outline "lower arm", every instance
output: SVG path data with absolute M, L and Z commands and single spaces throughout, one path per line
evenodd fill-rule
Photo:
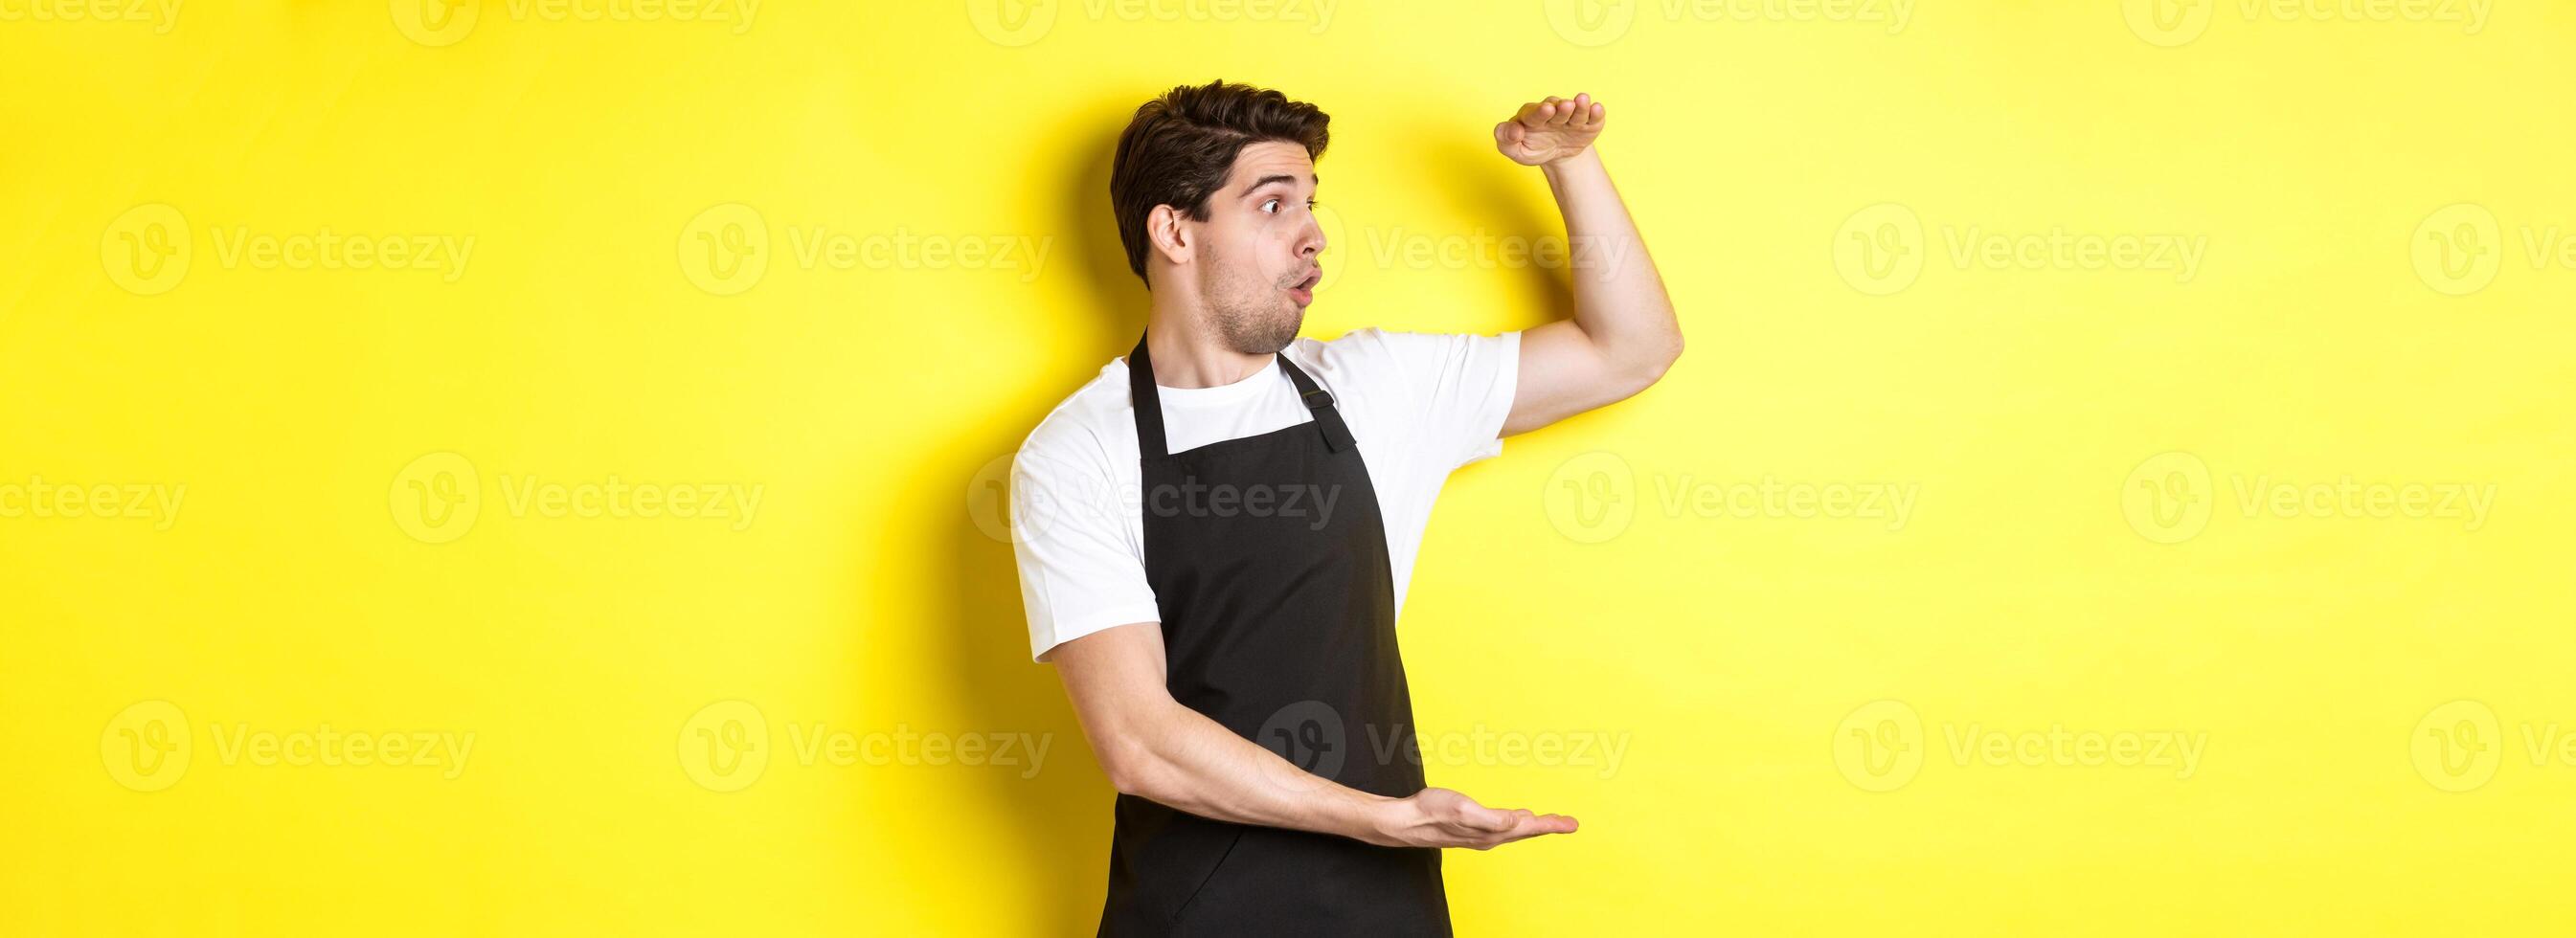
M 1175 704 L 1135 737 L 1141 741 L 1116 775 L 1122 791 L 1190 813 L 1219 820 L 1332 834 L 1375 843 L 1386 843 L 1383 820 L 1393 799 L 1356 790 L 1300 769 L 1269 750 L 1238 735 L 1193 710 Z

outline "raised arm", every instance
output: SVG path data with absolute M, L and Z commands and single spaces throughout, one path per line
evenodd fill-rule
M 1540 834 L 1572 832 L 1577 824 L 1571 817 L 1485 807 L 1454 791 L 1432 787 L 1407 798 L 1388 798 L 1348 788 L 1302 770 L 1272 752 L 1173 700 L 1165 688 L 1165 654 L 1159 623 L 1138 623 L 1107 629 L 1065 642 L 1051 653 L 1098 762 L 1119 791 L 1216 820 L 1336 834 L 1383 846 L 1488 848 Z
M 1497 149 L 1517 163 L 1541 167 L 1563 215 L 1569 240 L 1574 316 L 1527 330 L 1521 340 L 1517 390 L 1503 433 L 1518 434 L 1630 397 L 1658 381 L 1683 350 L 1678 319 L 1651 258 L 1593 143 L 1606 123 L 1606 108 L 1583 94 L 1570 100 L 1553 97 L 1524 105 L 1514 117 L 1495 126 Z

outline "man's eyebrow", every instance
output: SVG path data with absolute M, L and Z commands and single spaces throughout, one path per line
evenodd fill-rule
M 1298 181 L 1293 175 L 1283 174 L 1274 174 L 1257 178 L 1244 190 L 1248 193 L 1274 183 L 1280 183 L 1293 184 Z M 1316 185 L 1320 186 L 1320 176 L 1310 176 L 1309 181 Z

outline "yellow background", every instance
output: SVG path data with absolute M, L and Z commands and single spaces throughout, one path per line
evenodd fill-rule
M 2576 82 L 2576 13 L 2561 3 L 2498 1 L 2485 23 L 2373 21 L 2367 7 L 2196 6 L 2180 21 L 2112 3 L 1909 3 L 1903 27 L 1826 16 L 1840 7 L 1358 3 L 1302 7 L 1038 4 L 1016 31 L 985 4 L 760 4 L 746 28 L 486 1 L 465 21 L 395 3 L 187 3 L 172 21 L 65 21 L 9 0 L 0 29 L 0 485 L 43 500 L 59 482 L 184 494 L 167 518 L 0 512 L 0 932 L 15 934 L 1088 934 L 1104 882 L 1110 799 L 1049 668 L 1030 664 L 1008 541 L 995 538 L 995 459 L 1136 334 L 1143 312 L 1104 205 L 1110 143 L 1132 106 L 1165 86 L 1220 77 L 1277 86 L 1331 111 L 1335 141 L 1321 168 L 1338 238 L 1308 332 L 1519 329 L 1555 314 L 1563 272 L 1480 260 L 1476 239 L 1557 233 L 1542 179 L 1493 155 L 1487 129 L 1524 99 L 1588 91 L 1610 104 L 1603 151 L 1662 265 L 1692 350 L 1640 399 L 1523 438 L 1454 478 L 1425 545 L 1402 632 L 1424 732 L 1621 743 L 1617 767 L 1516 757 L 1434 758 L 1431 780 L 1495 803 L 1577 814 L 1582 832 L 1447 859 L 1462 934 L 2459 934 L 2565 928 L 2576 897 L 2576 759 L 2531 747 L 2576 730 L 2566 557 L 2576 268 L 2527 248 L 2576 234 L 2565 90 Z M 227 264 L 218 241 L 332 233 L 475 238 L 461 270 Z M 1957 260 L 1957 238 L 2062 231 L 2111 239 L 2205 238 L 2196 272 Z M 601 485 L 759 486 L 751 518 L 566 516 L 512 503 L 512 485 Z M 244 733 L 314 734 L 475 734 L 462 768 L 293 764 L 227 749 Z M 2492 487 L 2483 519 L 2247 510 L 2238 488 L 2345 481 L 2390 492 Z M 1041 766 L 799 759 L 813 733 L 1031 736 L 1050 742 Z M 1953 740 L 2058 729 L 2140 741 L 2170 731 L 2206 740 L 2193 769 L 1957 754 Z M 1913 486 L 1909 518 L 1692 509 L 1665 496 L 1769 479 L 1785 486 Z M 138 281 L 129 221 L 152 204 L 184 220 L 189 266 L 173 282 Z M 1050 246 L 1035 270 L 892 255 L 896 236 Z M 1921 268 L 1898 283 L 1842 273 L 1884 218 Z M 2175 530 L 2135 501 L 2175 467 L 2204 514 Z M 712 763 L 696 746 L 751 725 L 764 768 Z M 875 239 L 876 261 L 804 262 L 817 232 Z M 2420 259 L 2485 221 L 2465 282 Z M 464 496 L 479 513 L 435 525 L 409 482 Z M 766 264 L 748 283 L 707 268 L 709 242 Z M 119 748 L 176 729 L 185 769 Z M 1894 777 L 1857 730 L 1918 760 Z

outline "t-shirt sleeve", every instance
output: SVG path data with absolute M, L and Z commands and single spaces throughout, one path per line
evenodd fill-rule
M 1404 416 L 1410 420 L 1408 439 L 1417 440 L 1443 470 L 1454 468 L 1501 453 L 1501 431 L 1511 409 L 1517 386 L 1520 332 L 1493 335 L 1392 332 L 1372 329 L 1353 334 L 1385 355 L 1395 378 L 1404 385 L 1414 405 Z
M 1160 621 L 1160 614 L 1117 488 L 1101 460 L 1050 451 L 1032 441 L 1015 458 L 1011 478 L 1011 528 L 1034 661 L 1044 662 L 1056 645 L 1108 628 L 1132 623 Z

